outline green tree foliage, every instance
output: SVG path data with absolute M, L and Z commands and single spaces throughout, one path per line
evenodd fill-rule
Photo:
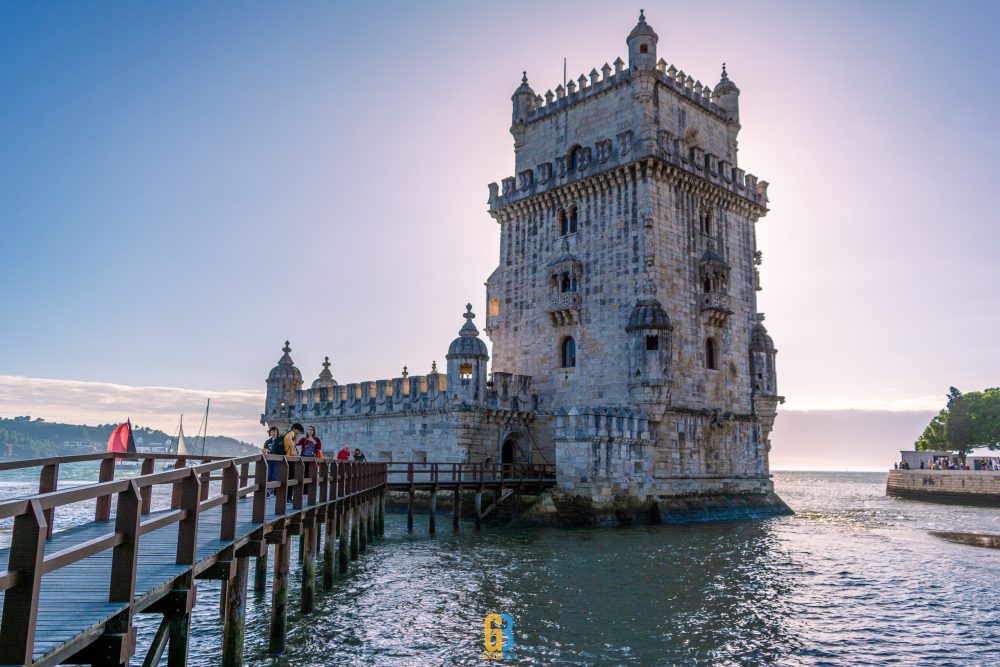
M 917 450 L 951 450 L 963 455 L 976 448 L 1000 449 L 1000 387 L 988 388 L 980 392 L 961 393 L 958 389 L 951 387 L 948 396 L 948 407 L 933 418 L 915 444 Z

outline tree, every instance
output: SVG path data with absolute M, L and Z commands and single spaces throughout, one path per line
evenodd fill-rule
M 1000 449 L 1000 387 L 988 388 L 980 392 L 961 393 L 958 389 L 951 387 L 948 396 L 948 407 L 933 418 L 915 444 L 917 450 L 947 449 L 963 455 L 976 448 L 984 447 L 994 451 Z

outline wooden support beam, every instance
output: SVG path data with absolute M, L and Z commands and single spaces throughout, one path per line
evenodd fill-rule
M 430 534 L 435 534 L 436 530 L 436 517 L 437 495 L 437 488 L 431 490 L 430 499 L 429 526 L 429 530 Z
M 323 589 L 328 591 L 332 590 L 334 579 L 334 534 L 336 523 L 336 513 L 335 508 L 331 506 L 327 511 L 326 515 L 323 545 L 323 568 L 322 573 Z
M 459 530 L 461 507 L 461 492 L 460 488 L 455 488 L 453 494 L 453 530 L 457 532 Z
M 56 491 L 58 487 L 58 471 L 59 467 L 58 463 L 51 463 L 44 466 L 40 474 L 38 492 L 40 494 L 48 493 Z M 51 538 L 54 528 L 54 519 L 55 507 L 44 510 L 47 527 L 46 537 Z
M 346 574 L 348 570 L 348 562 L 349 556 L 348 552 L 349 536 L 349 516 L 350 510 L 346 503 L 342 501 L 338 506 L 339 524 L 339 537 L 338 541 L 339 553 L 339 570 L 341 574 Z
M 475 497 L 475 529 L 480 530 L 482 526 L 482 491 L 481 488 L 476 490 Z
M 15 517 L 11 539 L 7 570 L 18 574 L 16 583 L 5 591 L 0 629 L 0 664 L 10 665 L 19 664 L 28 665 L 32 664 L 34 642 L 47 528 L 44 513 L 38 500 L 30 500 L 27 513 Z
M 227 601 L 229 585 L 229 579 L 220 579 L 219 610 L 220 618 L 223 622 L 224 628 L 227 624 Z
M 265 542 L 263 553 L 255 559 L 254 590 L 255 593 L 263 593 L 266 588 L 267 573 L 268 553 L 268 547 Z
M 248 573 L 248 557 L 237 558 L 235 578 L 228 583 L 226 598 L 225 624 L 224 628 L 222 652 L 222 667 L 241 667 L 243 663 L 243 654 L 246 611 L 246 597 Z
M 285 646 L 287 618 L 289 558 L 289 546 L 287 542 L 275 545 L 274 571 L 272 589 L 272 601 L 269 649 L 271 653 L 281 653 Z
M 120 544 L 114 547 L 112 555 L 109 602 L 124 602 L 131 605 L 134 597 L 139 545 L 139 532 L 141 517 L 141 495 L 137 483 L 132 479 L 127 489 L 118 494 L 115 531 L 124 538 Z
M 316 528 L 315 522 L 309 521 L 304 527 L 300 542 L 303 552 L 301 576 L 300 611 L 303 615 L 313 612 L 315 583 L 315 560 L 313 535 Z
M 414 489 L 411 487 L 408 494 L 407 511 L 407 531 L 411 533 L 413 532 L 414 507 Z
M 378 515 L 379 535 L 384 537 L 385 529 L 385 507 L 386 499 L 384 487 L 379 493 L 378 508 L 377 506 Z
M 164 616 L 156 632 L 141 667 L 158 667 L 168 642 L 169 634 L 170 621 L 169 617 Z
M 111 495 L 99 497 L 96 502 L 95 513 L 95 521 L 106 521 L 110 519 L 111 499 Z M 99 482 L 107 482 L 114 480 L 115 466 L 115 458 L 102 459 L 99 471 Z
M 190 618 L 190 611 L 170 616 L 169 639 L 169 644 L 167 654 L 167 663 L 168 667 L 186 667 L 189 638 Z
M 352 503 L 350 513 L 351 511 L 351 560 L 358 560 L 359 545 L 358 543 L 361 537 L 361 532 L 358 528 L 358 506 Z
M 362 500 L 357 506 L 355 515 L 358 521 L 358 535 L 359 545 L 358 549 L 359 553 L 364 553 L 367 548 L 367 530 L 366 526 L 367 522 L 367 516 L 366 501 Z

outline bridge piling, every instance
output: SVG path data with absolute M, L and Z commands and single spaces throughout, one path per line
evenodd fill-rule
M 359 539 L 360 533 L 359 529 L 358 512 L 356 504 L 352 503 L 350 510 L 350 559 L 353 561 L 358 559 L 359 553 Z
M 336 524 L 336 512 L 334 508 L 327 509 L 323 546 L 323 558 L 322 583 L 323 589 L 327 591 L 332 590 L 334 579 L 334 527 Z
M 452 516 L 453 530 L 457 533 L 459 529 L 461 500 L 461 488 L 455 488 L 453 492 L 453 518 Z
M 190 615 L 189 611 L 174 614 L 169 617 L 169 639 L 167 651 L 167 667 L 186 667 L 189 637 Z
M 301 572 L 300 612 L 307 615 L 313 611 L 315 582 L 315 556 L 313 552 L 314 546 L 313 532 L 316 528 L 315 520 L 310 517 L 304 525 L 300 543 L 305 544 Z
M 288 538 L 275 545 L 274 571 L 272 589 L 272 601 L 269 649 L 271 653 L 279 653 L 284 650 L 286 634 L 288 591 L 289 553 Z
M 255 559 L 254 588 L 254 593 L 263 593 L 266 589 L 268 554 L 269 545 L 265 544 L 263 553 Z
M 480 530 L 482 526 L 482 490 L 477 490 L 475 494 L 475 529 Z
M 373 496 L 368 503 L 368 526 L 369 532 L 368 539 L 369 543 L 373 543 L 374 539 L 377 534 L 377 510 L 376 506 L 377 502 L 377 496 Z
M 340 524 L 338 545 L 339 547 L 339 570 L 342 575 L 347 573 L 348 568 L 349 522 L 349 508 L 344 501 L 339 504 L 339 524 Z
M 414 514 L 414 491 L 411 487 L 408 494 L 407 513 L 407 530 L 410 534 L 413 532 Z
M 249 566 L 247 557 L 237 557 L 236 562 L 236 571 L 234 579 L 227 584 L 225 601 L 226 605 L 222 652 L 222 667 L 241 667 L 243 663 L 244 637 L 245 631 L 247 583 Z
M 359 554 L 365 552 L 367 548 L 368 535 L 367 526 L 367 501 L 363 500 L 359 504 L 358 508 L 359 530 Z
M 437 497 L 437 490 L 432 488 L 430 495 L 429 527 L 430 534 L 435 534 L 436 530 L 436 519 Z

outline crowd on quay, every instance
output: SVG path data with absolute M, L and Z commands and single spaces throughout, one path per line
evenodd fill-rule
M 262 450 L 264 454 L 325 458 L 322 441 L 316 433 L 315 427 L 311 425 L 304 429 L 301 423 L 293 423 L 282 437 L 277 427 L 271 426 L 268 432 L 268 438 L 265 442 Z M 348 461 L 353 460 L 349 445 L 344 444 L 334 457 L 338 461 Z M 268 461 L 268 482 L 277 480 L 278 475 L 277 461 Z M 363 462 L 367 459 L 360 448 L 354 448 L 353 461 L 358 462 Z M 289 474 L 294 475 L 294 462 L 289 464 L 290 468 Z M 267 493 L 268 497 L 273 496 L 273 491 L 269 489 Z
M 956 460 L 950 460 L 946 457 L 935 457 L 929 464 L 925 466 L 925 462 L 921 460 L 919 464 L 919 469 L 940 470 L 944 470 L 969 471 L 973 470 L 990 471 L 1000 471 L 1000 457 L 991 458 L 987 457 L 978 457 L 973 460 L 973 464 L 966 463 L 962 463 Z M 902 462 L 894 463 L 894 469 L 901 470 L 913 469 L 908 461 L 904 460 Z

